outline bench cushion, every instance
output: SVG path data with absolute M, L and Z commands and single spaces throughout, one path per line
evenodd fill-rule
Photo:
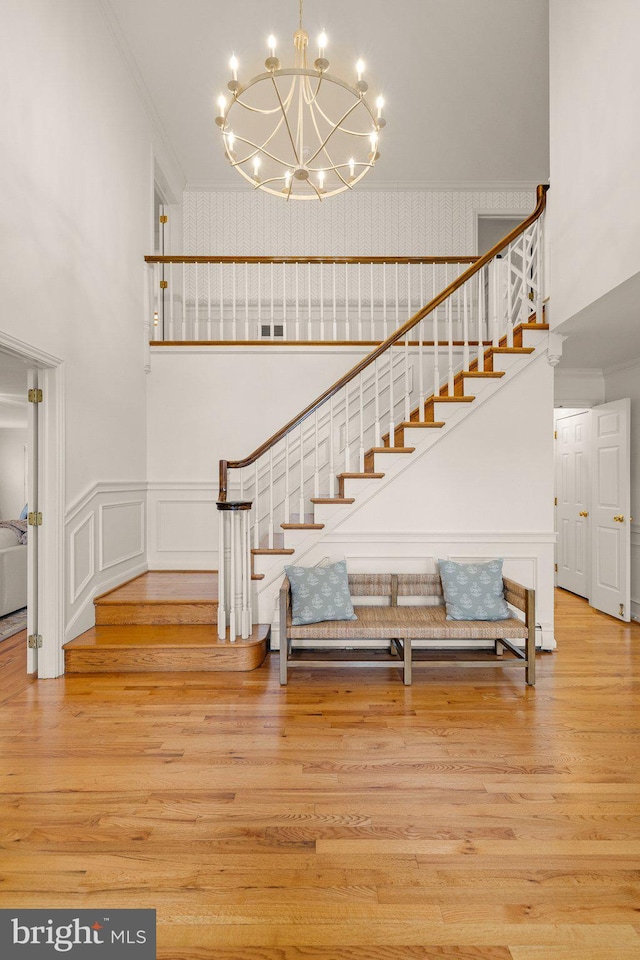
M 341 641 L 351 639 L 500 639 L 523 639 L 527 637 L 527 626 L 516 618 L 494 621 L 447 621 L 444 605 L 430 606 L 363 606 L 354 607 L 358 618 L 355 622 L 334 621 L 296 626 L 288 624 L 288 635 L 293 639 L 333 639 Z

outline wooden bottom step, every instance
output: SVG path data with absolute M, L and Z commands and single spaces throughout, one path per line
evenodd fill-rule
M 96 625 L 205 624 L 215 624 L 217 620 L 217 573 L 194 571 L 150 571 L 94 599 Z
M 95 626 L 64 646 L 66 672 L 75 674 L 102 673 L 213 671 L 241 672 L 254 670 L 262 664 L 268 652 L 270 625 L 262 624 L 255 625 L 250 638 L 220 641 L 217 636 L 217 627 L 210 625 L 188 624 L 165 625 L 114 625 L 105 627 Z

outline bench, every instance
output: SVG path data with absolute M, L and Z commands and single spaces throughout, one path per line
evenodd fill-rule
M 527 685 L 535 684 L 535 591 L 504 577 L 503 581 L 506 602 L 524 613 L 524 621 L 516 617 L 495 621 L 447 621 L 440 574 L 350 574 L 348 579 L 357 617 L 357 621 L 328 621 L 298 626 L 292 624 L 290 583 L 286 576 L 279 594 L 280 638 L 280 684 L 287 684 L 289 667 L 337 666 L 386 666 L 397 662 L 396 655 L 402 659 L 404 685 L 412 683 L 412 667 L 420 665 L 441 666 L 524 666 Z M 343 650 L 345 642 L 364 639 L 389 640 L 389 657 L 381 660 L 350 660 L 330 661 L 306 657 L 302 649 L 292 650 L 295 640 L 337 640 Z M 443 659 L 443 650 L 419 650 L 420 659 L 413 659 L 412 640 L 456 641 L 456 652 L 460 647 L 457 641 L 494 640 L 493 655 L 488 656 L 486 650 L 467 650 L 465 659 Z M 513 640 L 525 640 L 524 650 L 515 645 Z M 502 658 L 505 647 L 514 658 Z M 357 603 L 358 597 L 378 601 Z

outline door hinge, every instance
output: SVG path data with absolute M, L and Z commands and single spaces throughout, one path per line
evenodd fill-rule
M 160 283 L 160 288 L 162 289 L 166 289 L 168 286 L 168 281 L 164 280 L 161 280 Z
M 43 643 L 42 636 L 38 634 L 34 634 L 27 637 L 27 644 L 28 648 L 33 649 L 38 649 L 42 648 Z
M 159 220 L 160 223 L 164 223 L 163 224 L 168 222 L 168 216 L 163 214 L 164 215 L 160 215 Z
M 554 440 L 557 440 L 557 431 L 554 431 Z
M 32 388 L 28 390 L 28 402 L 35 403 L 39 403 L 43 401 L 43 393 L 42 389 L 38 388 Z
M 622 603 L 620 603 L 619 608 L 619 615 L 620 617 L 624 617 L 624 604 Z
M 556 497 L 554 497 L 554 506 L 556 506 L 557 508 L 558 502 L 558 498 Z
M 556 562 L 554 565 L 554 570 L 557 574 L 558 570 L 558 565 Z
M 29 526 L 38 526 L 42 525 L 43 519 L 41 512 L 29 512 L 27 517 Z

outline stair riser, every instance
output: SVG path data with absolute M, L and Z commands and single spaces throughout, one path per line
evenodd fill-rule
M 407 427 L 403 429 L 404 444 L 408 446 L 416 446 L 421 445 L 421 449 L 423 450 L 434 444 L 437 440 L 442 428 L 427 429 Z
M 343 481 L 344 496 L 348 498 L 362 496 L 369 488 L 371 484 L 376 485 L 380 484 L 378 479 L 366 480 L 345 478 Z
M 434 399 L 433 406 L 434 412 L 433 421 L 442 421 L 447 422 L 458 419 L 460 415 L 464 415 L 467 408 L 471 408 L 472 404 L 465 402 L 464 403 L 440 402 Z
M 484 378 L 470 377 L 464 379 L 464 391 L 465 395 L 470 395 L 477 396 L 483 392 L 493 390 L 498 388 L 500 382 L 500 378 Z
M 374 472 L 383 472 L 388 471 L 393 468 L 396 464 L 402 462 L 406 463 L 411 454 L 400 453 L 395 455 L 391 453 L 387 454 L 378 453 L 373 455 L 374 465 Z
M 351 505 L 344 505 L 316 504 L 313 506 L 315 522 L 322 523 L 326 525 L 335 520 L 347 516 L 351 509 Z
M 182 624 L 211 624 L 217 622 L 217 602 L 193 603 L 118 604 L 97 604 L 95 608 L 96 624 L 101 625 L 128 624 L 132 625 L 155 624 L 169 624 L 173 623 Z
M 548 331 L 528 330 L 524 329 L 521 334 L 523 347 L 532 347 L 537 348 L 543 346 L 546 342 L 549 335 Z
M 122 650 L 105 648 L 100 649 L 65 651 L 65 669 L 67 673 L 118 673 L 161 672 L 195 672 L 210 671 L 243 672 L 255 669 L 263 662 L 267 654 L 268 640 L 247 648 L 230 643 L 227 648 L 204 651 L 200 649 L 147 649 L 143 650 L 127 649 Z

